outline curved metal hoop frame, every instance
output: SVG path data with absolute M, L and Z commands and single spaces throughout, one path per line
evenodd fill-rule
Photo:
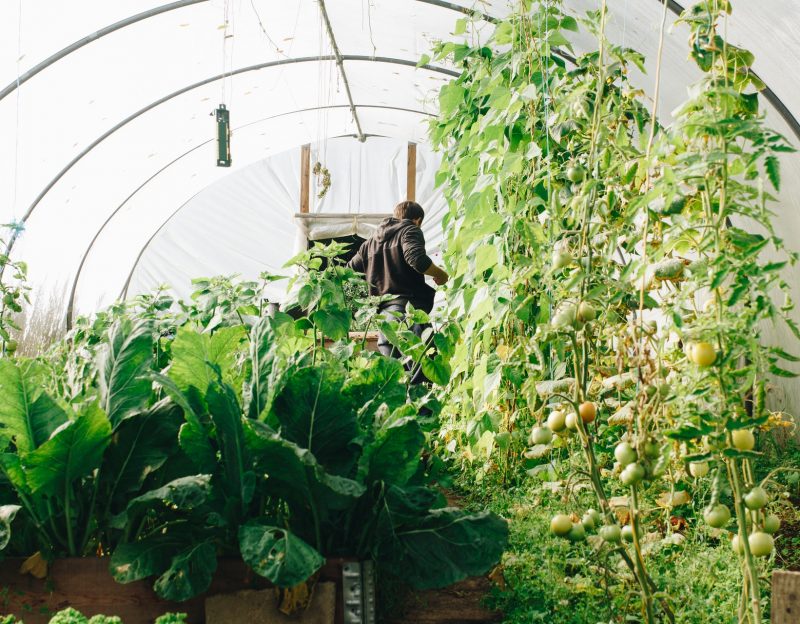
M 70 289 L 66 318 L 67 328 L 70 329 L 73 319 L 75 297 L 83 268 L 95 244 L 105 229 L 119 212 L 127 205 L 129 201 L 151 182 L 174 165 L 192 153 L 214 141 L 216 139 L 209 139 L 198 144 L 181 154 L 159 169 L 138 186 L 108 217 L 93 236 L 82 256 Z M 289 111 L 270 116 L 242 125 L 234 130 L 237 132 L 261 123 L 290 115 L 321 110 L 346 109 L 350 106 L 343 104 L 308 108 Z M 195 197 L 201 190 L 172 213 L 157 229 L 141 249 L 121 291 L 121 297 L 126 294 L 128 285 L 138 263 L 150 243 L 155 237 L 177 213 Z M 356 105 L 357 108 L 370 109 L 393 110 L 428 116 L 433 114 L 424 111 L 383 105 Z

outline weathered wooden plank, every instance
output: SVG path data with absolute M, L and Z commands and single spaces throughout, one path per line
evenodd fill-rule
M 310 208 L 310 153 L 311 151 L 310 144 L 304 144 L 301 148 L 300 196 L 300 213 L 308 213 Z
M 771 620 L 772 624 L 800 624 L 800 572 L 775 570 L 772 579 L 772 589 Z
M 108 558 L 57 559 L 50 567 L 48 578 L 44 580 L 18 574 L 22 559 L 11 558 L 0 562 L 0 615 L 13 614 L 28 624 L 47 624 L 52 613 L 70 606 L 88 616 L 98 614 L 117 615 L 127 624 L 151 624 L 156 617 L 166 612 L 187 612 L 189 624 L 203 624 L 205 620 L 204 603 L 207 596 L 231 593 L 245 589 L 264 589 L 271 586 L 267 580 L 257 575 L 239 559 L 220 559 L 212 584 L 207 593 L 180 604 L 160 599 L 152 589 L 153 579 L 121 585 L 115 582 L 108 570 Z M 331 560 L 320 570 L 320 580 L 337 583 L 337 593 L 341 596 L 341 560 Z M 337 604 L 337 622 L 342 622 L 341 604 Z
M 407 200 L 411 201 L 415 201 L 416 195 L 416 191 L 417 147 L 415 143 L 408 143 L 407 164 Z
M 404 609 L 394 617 L 390 618 L 388 624 L 485 624 L 503 621 L 502 613 L 490 611 L 481 604 L 493 585 L 486 577 L 476 577 L 466 579 L 447 588 L 415 592 L 404 596 Z
M 122 585 L 115 582 L 108 571 L 108 558 L 59 559 L 51 565 L 48 579 L 42 580 L 18 573 L 23 559 L 6 559 L 0 563 L 0 615 L 14 614 L 29 624 L 47 624 L 51 614 L 70 606 L 89 616 L 97 614 L 118 615 L 127 624 L 151 624 L 156 617 L 166 612 L 187 612 L 189 624 L 205 624 L 205 599 L 210 596 L 235 593 L 244 589 L 267 589 L 271 584 L 250 570 L 240 559 L 220 559 L 211 587 L 207 593 L 182 603 L 169 602 L 157 597 L 152 588 L 153 579 Z M 485 578 L 471 578 L 444 589 L 408 593 L 403 598 L 403 605 L 388 624 L 487 624 L 502 621 L 502 614 L 490 611 L 481 604 L 491 588 L 491 582 Z M 341 572 L 342 560 L 331 560 L 321 569 L 319 581 L 336 583 L 336 624 L 343 623 Z M 797 621 L 783 619 L 780 624 Z

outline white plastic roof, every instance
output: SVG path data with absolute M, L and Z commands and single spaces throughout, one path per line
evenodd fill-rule
M 5 0 L 0 9 L 0 148 L 0 219 L 5 222 L 31 214 L 14 253 L 29 261 L 32 281 L 71 284 L 86 251 L 91 245 L 78 285 L 78 299 L 85 310 L 118 295 L 142 246 L 158 231 L 137 265 L 131 285 L 142 288 L 158 280 L 170 281 L 170 267 L 185 266 L 171 259 L 170 249 L 184 256 L 199 240 L 190 236 L 202 214 L 204 188 L 211 194 L 228 185 L 255 184 L 247 167 L 308 142 L 324 146 L 330 138 L 357 133 L 317 0 L 80 0 Z M 375 0 L 325 0 L 363 133 L 425 144 L 427 116 L 436 112 L 435 93 L 454 71 L 451 67 L 414 68 L 436 39 L 452 39 L 453 26 L 465 7 L 474 7 L 491 18 L 508 14 L 507 1 Z M 770 124 L 800 144 L 800 82 L 795 80 L 800 54 L 800 5 L 794 0 L 733 0 L 734 11 L 727 28 L 731 40 L 757 54 L 756 70 L 769 86 L 762 103 Z M 663 0 L 609 0 L 611 40 L 640 50 L 647 56 L 648 74 L 634 79 L 651 94 Z M 661 115 L 665 122 L 698 74 L 687 56 L 687 28 L 670 27 L 664 52 Z M 800 246 L 800 155 L 785 155 L 778 228 L 790 245 Z M 215 127 L 209 114 L 222 100 L 229 106 L 234 132 L 231 169 L 215 167 Z M 203 250 L 218 263 L 197 265 L 201 273 L 241 273 L 235 256 L 223 252 L 230 235 L 204 239 Z M 563 0 L 576 15 L 599 6 L 599 0 Z M 481 21 L 463 37 L 485 39 L 493 28 L 489 21 Z M 592 39 L 580 34 L 574 43 L 577 55 L 596 46 Z M 276 202 L 258 218 L 289 214 Z M 668 1 L 670 24 L 685 4 Z M 15 89 L 16 79 L 44 64 L 42 69 Z M 239 235 L 264 231 L 243 221 Z M 70 46 L 74 50 L 48 65 L 47 61 Z M 220 214 L 233 205 L 221 199 Z M 788 277 L 800 286 L 800 273 Z M 166 221 L 181 205 L 180 216 Z M 274 232 L 285 239 L 284 225 Z
M 185 298 L 191 295 L 191 278 L 230 272 L 253 278 L 263 271 L 278 275 L 290 274 L 283 267 L 287 259 L 302 249 L 305 241 L 357 234 L 365 238 L 406 192 L 407 142 L 371 136 L 364 144 L 350 137 L 327 141 L 325 160 L 333 182 L 322 199 L 317 198 L 319 188 L 312 183 L 310 216 L 323 216 L 298 225 L 300 152 L 296 149 L 259 161 L 219 180 L 169 214 L 151 240 L 124 239 L 120 234 L 130 229 L 139 211 L 123 214 L 84 267 L 78 287 L 82 297 L 90 301 L 103 298 L 102 292 L 85 295 L 101 284 L 115 284 L 112 299 L 122 294 L 129 295 L 152 291 L 161 284 L 169 284 L 177 295 Z M 438 257 L 442 236 L 440 221 L 447 207 L 441 191 L 434 188 L 434 176 L 439 164 L 439 157 L 423 146 L 418 146 L 416 198 L 427 210 L 423 228 L 429 254 Z M 101 259 L 111 254 L 124 261 L 130 272 L 124 275 L 102 263 Z M 281 301 L 287 281 L 271 283 L 266 293 L 272 301 Z M 312 162 L 323 158 L 315 148 L 310 156 Z M 334 219 L 326 218 L 334 215 L 349 215 Z

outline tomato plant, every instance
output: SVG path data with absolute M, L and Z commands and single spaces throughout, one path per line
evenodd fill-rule
M 703 74 L 669 128 L 657 124 L 657 84 L 654 109 L 647 110 L 628 78 L 631 67 L 643 68 L 643 58 L 635 51 L 612 44 L 606 37 L 607 4 L 577 20 L 563 12 L 561 2 L 526 1 L 484 43 L 441 43 L 438 54 L 462 67 L 462 75 L 440 90 L 440 117 L 430 126 L 433 141 L 445 155 L 438 179 L 449 201 L 446 262 L 454 283 L 448 292 L 449 314 L 463 326 L 444 409 L 443 450 L 481 479 L 501 470 L 504 482 L 526 469 L 563 465 L 568 476 L 561 485 L 566 503 L 576 482 L 593 490 L 602 521 L 569 528 L 561 515 L 554 518 L 554 532 L 577 542 L 596 528 L 613 539 L 619 527 L 624 544 L 615 548 L 639 589 L 643 620 L 672 619 L 672 609 L 648 571 L 644 542 L 647 531 L 670 534 L 673 509 L 689 502 L 692 483 L 704 500 L 706 523 L 725 530 L 735 517 L 744 570 L 740 619 L 761 622 L 758 565 L 747 535 L 761 557 L 768 553 L 764 531 L 770 495 L 754 478 L 755 430 L 768 422 L 765 394 L 769 375 L 793 376 L 783 363 L 799 358 L 758 338 L 764 322 L 783 323 L 799 338 L 781 269 L 796 260 L 772 228 L 769 206 L 780 183 L 778 155 L 792 150 L 783 137 L 766 127 L 758 109 L 760 83 L 752 72 L 753 55 L 726 42 L 718 33 L 731 8 L 727 0 L 697 2 L 680 17 L 690 30 L 690 53 Z M 571 59 L 569 32 L 583 27 L 598 40 L 598 50 Z M 549 443 L 541 432 L 545 423 L 554 435 Z

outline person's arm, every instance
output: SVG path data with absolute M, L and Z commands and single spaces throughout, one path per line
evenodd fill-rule
M 432 259 L 426 254 L 424 236 L 420 228 L 416 227 L 409 227 L 402 234 L 401 241 L 404 257 L 406 261 L 412 268 L 418 272 L 432 277 L 437 285 L 442 285 L 446 283 L 449 278 L 448 274 L 442 269 L 433 263 Z
M 443 285 L 449 280 L 449 275 L 442 269 L 433 263 L 429 267 L 423 274 L 433 277 L 434 281 L 437 285 Z
M 361 254 L 364 245 L 363 242 L 357 253 L 350 259 L 346 265 L 346 267 L 360 273 L 365 273 L 365 270 L 363 258 Z

